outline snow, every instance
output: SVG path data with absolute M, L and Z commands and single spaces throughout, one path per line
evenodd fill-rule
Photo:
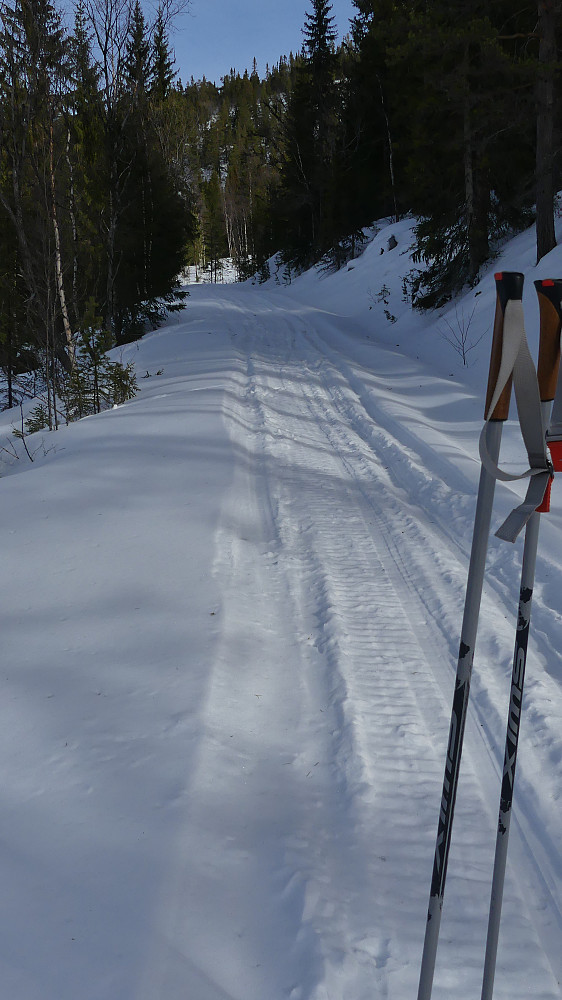
M 192 284 L 185 309 L 160 330 L 123 349 L 123 361 L 135 361 L 141 390 L 131 403 L 28 440 L 36 461 L 1 453 L 3 662 L 0 718 L 3 800 L 0 822 L 1 940 L 1 1000 L 401 1000 L 416 996 L 479 469 L 478 452 L 494 305 L 493 270 L 524 269 L 528 338 L 536 351 L 537 313 L 532 279 L 560 274 L 561 249 L 534 268 L 532 231 L 510 242 L 478 287 L 437 314 L 415 315 L 402 299 L 402 280 L 410 269 L 411 221 L 382 227 L 361 257 L 333 276 L 311 271 L 284 287 L 277 284 Z M 498 1000 L 560 998 L 562 881 L 559 833 L 562 820 L 562 507 L 555 483 L 552 513 L 542 518 L 519 758 L 495 991 Z M 522 547 L 491 539 L 433 995 L 437 1000 L 480 995 Z M 466 367 L 441 332 L 473 312 L 474 345 Z M 517 501 L 522 486 L 497 485 L 493 531 Z M 502 463 L 515 469 L 524 463 L 515 423 L 504 432 Z M 1 414 L 4 443 L 19 412 Z

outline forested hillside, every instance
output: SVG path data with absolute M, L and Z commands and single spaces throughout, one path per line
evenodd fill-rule
M 499 241 L 537 215 L 537 254 L 540 259 L 554 244 L 554 212 L 560 169 L 555 152 L 560 119 L 558 45 L 561 26 L 560 3 L 551 0 L 513 5 L 505 0 L 459 0 L 354 0 L 357 13 L 340 45 L 329 0 L 311 0 L 295 50 L 260 77 L 255 68 L 226 72 L 221 84 L 180 79 L 169 37 L 174 11 L 166 0 L 151 21 L 138 0 L 79 0 L 71 27 L 57 0 L 0 0 L 0 361 L 7 379 L 6 406 L 19 400 L 17 381 L 22 372 L 37 371 L 47 386 L 49 424 L 57 421 L 57 400 L 67 398 L 66 413 L 84 413 L 79 364 L 91 371 L 107 347 L 126 342 L 158 324 L 169 309 L 181 306 L 180 275 L 188 263 L 214 281 L 221 276 L 221 260 L 230 256 L 240 278 L 265 273 L 268 257 L 278 252 L 285 279 L 317 260 L 335 268 L 361 251 L 364 227 L 381 217 L 416 216 L 417 259 L 430 266 L 410 275 L 404 288 L 415 306 L 433 307 L 475 280 Z

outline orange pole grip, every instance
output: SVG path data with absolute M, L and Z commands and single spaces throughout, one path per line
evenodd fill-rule
M 540 333 L 538 367 L 537 371 L 541 401 L 545 402 L 554 400 L 557 385 L 560 361 L 560 340 L 562 321 L 562 279 L 547 279 L 534 282 L 538 297 L 540 314 Z

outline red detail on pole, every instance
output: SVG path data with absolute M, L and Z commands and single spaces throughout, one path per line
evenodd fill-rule
M 558 472 L 562 472 L 562 440 L 549 440 L 548 445 L 551 455 L 554 471 Z
M 536 512 L 541 513 L 550 513 L 550 504 L 551 492 L 553 477 L 551 476 L 548 482 L 543 499 L 540 505 L 536 508 Z
M 499 273 L 495 273 L 494 277 L 496 281 L 500 281 L 503 280 L 503 272 L 497 272 Z

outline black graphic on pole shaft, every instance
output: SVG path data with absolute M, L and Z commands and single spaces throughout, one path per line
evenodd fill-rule
M 500 831 L 502 824 L 502 814 L 508 813 L 512 806 L 516 762 L 519 736 L 526 662 L 530 622 L 530 613 L 532 594 L 532 588 L 521 588 L 518 617 L 517 632 L 512 674 L 511 688 L 501 793 L 500 814 Z
M 461 682 L 457 681 L 454 694 L 441 802 L 439 815 L 437 837 L 430 893 L 430 896 L 442 898 L 446 879 L 450 841 L 458 781 L 461 753 L 469 694 L 469 681 L 472 658 L 470 647 L 461 640 L 459 655 L 459 662 L 464 661 L 466 666 L 465 679 Z

